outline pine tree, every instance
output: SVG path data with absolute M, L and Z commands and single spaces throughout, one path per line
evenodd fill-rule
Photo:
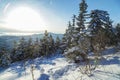
M 9 51 L 4 48 L 3 47 L 0 51 L 0 66 L 5 67 L 11 64 L 11 62 L 10 53 L 8 52 Z
M 86 12 L 88 5 L 87 7 L 87 2 L 86 4 L 85 0 L 82 0 L 82 1 L 79 5 L 80 12 L 78 17 L 76 18 L 76 16 L 73 16 L 73 20 L 72 18 L 73 22 L 73 25 L 69 28 L 67 28 L 69 29 L 65 32 L 68 33 L 70 37 L 70 39 L 68 38 L 69 39 L 71 43 L 69 43 L 71 47 L 68 47 L 68 50 L 64 53 L 69 52 L 68 53 L 67 58 L 69 56 L 70 59 L 76 60 L 76 57 L 82 57 L 84 60 L 86 56 L 84 55 L 86 55 L 88 50 L 89 44 L 88 45 L 86 41 L 89 41 L 86 37 L 84 33 L 85 29 L 86 31 L 85 23 L 86 19 L 86 15 L 87 11 Z M 77 27 L 76 27 L 75 23 L 76 19 L 77 19 Z M 68 35 L 65 36 L 68 37 Z M 70 33 L 67 32 L 72 32 Z M 68 51 L 73 51 L 71 52 Z
M 76 25 L 76 15 L 73 15 L 73 17 L 72 22 L 73 22 L 72 26 L 75 27 Z
M 12 62 L 15 62 L 16 60 L 16 55 L 18 52 L 18 43 L 15 41 L 13 41 L 13 47 L 11 51 L 11 56 Z
M 45 30 L 45 31 L 42 43 L 43 43 L 43 47 L 44 55 L 47 56 L 48 56 L 49 52 L 49 39 L 48 41 L 49 38 L 47 30 Z
M 81 0 L 83 1 L 79 4 L 79 8 L 80 12 L 78 17 L 77 18 L 78 23 L 77 21 L 77 23 L 78 29 L 77 29 L 79 32 L 84 29 L 85 29 L 85 23 L 86 19 L 84 18 L 87 16 L 85 16 L 87 12 L 87 8 L 88 6 L 86 2 L 84 1 L 86 0 Z
M 66 48 L 70 48 L 71 46 L 71 40 L 72 36 L 71 38 L 72 32 L 72 25 L 70 21 L 68 23 L 68 29 L 66 29 L 66 33 L 65 33 L 63 38 L 63 42 L 66 47 Z
M 55 44 L 57 49 L 59 49 L 60 43 L 60 39 L 57 35 Z
M 71 34 L 70 33 L 71 37 L 71 47 L 73 47 L 77 45 L 78 45 L 78 41 L 79 37 L 77 34 L 80 32 L 77 30 L 76 23 L 76 15 L 73 15 L 72 20 L 72 21 Z
M 30 37 L 27 42 L 27 45 L 25 49 L 24 55 L 25 59 L 28 58 L 34 58 L 35 57 L 34 50 L 34 46 L 32 40 L 32 38 Z
M 71 40 L 72 30 L 72 26 L 70 21 L 69 20 L 68 29 L 66 33 L 68 34 L 66 34 L 67 40 L 67 45 L 69 49 L 71 46 Z
M 104 29 L 108 31 L 112 31 L 112 25 L 111 21 L 109 17 L 109 15 L 107 11 L 99 10 L 92 10 L 91 13 L 91 18 L 92 18 L 90 22 L 89 28 L 90 28 L 91 31 L 92 29 L 92 34 L 96 34 L 97 32 L 100 28 Z
M 116 26 L 117 34 L 117 42 L 120 43 L 120 26 L 119 22 Z
M 40 46 L 39 44 L 40 51 L 40 55 L 42 56 L 46 55 L 45 54 L 44 50 L 45 52 L 44 40 L 42 39 L 40 39 Z
M 38 38 L 36 38 L 34 45 L 34 53 L 35 57 L 40 57 L 41 56 L 40 53 L 40 44 Z
M 35 43 L 35 45 L 39 44 L 39 40 L 40 39 L 36 38 Z
M 50 52 L 48 53 L 53 54 L 55 51 L 55 43 L 53 38 L 51 34 L 49 37 L 49 50 Z
M 72 27 L 74 27 L 70 30 L 72 30 L 72 32 L 70 36 L 71 36 L 71 48 L 70 46 L 67 50 L 66 49 L 64 53 L 65 55 L 68 59 L 72 60 L 77 63 L 82 62 L 86 63 L 85 64 L 86 69 L 89 70 L 90 70 L 90 65 L 88 57 L 88 54 L 90 50 L 90 40 L 88 34 L 87 28 L 86 26 L 86 22 L 88 15 L 86 9 L 87 11 L 87 7 L 88 7 L 86 2 L 84 1 L 86 0 L 82 0 L 82 1 L 79 6 L 81 7 L 79 7 L 80 11 L 79 16 L 76 18 L 74 15 L 73 19 L 73 23 Z M 77 18 L 77 25 L 77 26 L 73 24 L 76 23 L 76 22 L 74 22 Z M 65 34 L 67 38 L 69 36 Z M 66 33 L 70 31 L 69 30 L 67 31 L 66 32 Z
M 95 10 L 91 11 L 91 19 L 88 29 L 90 31 L 90 35 L 89 35 L 91 38 L 91 45 L 92 49 L 96 52 L 94 53 L 99 53 L 101 50 L 105 48 L 105 46 L 109 43 L 107 42 L 111 42 L 111 35 L 114 34 L 112 30 L 112 25 L 111 21 L 109 17 L 109 15 L 107 11 L 99 10 Z
M 46 37 L 48 37 L 48 33 L 46 29 L 44 35 L 44 37 L 48 38 Z
M 25 59 L 26 49 L 27 44 L 24 37 L 22 37 L 19 42 L 18 45 L 17 54 L 15 54 L 15 58 L 16 60 L 20 60 Z

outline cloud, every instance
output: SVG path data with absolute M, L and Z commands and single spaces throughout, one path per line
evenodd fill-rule
M 18 32 L 18 31 L 11 29 L 7 28 L 0 24 L 0 32 Z
M 5 7 L 3 11 L 4 14 L 8 9 L 10 5 L 10 3 L 8 3 Z

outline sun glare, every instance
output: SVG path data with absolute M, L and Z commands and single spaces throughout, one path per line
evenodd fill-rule
M 6 22 L 6 26 L 12 29 L 14 29 L 22 31 L 38 31 L 46 29 L 45 28 L 44 20 L 43 20 L 41 15 L 36 12 L 36 11 L 31 8 L 25 7 L 19 7 L 11 11 L 8 15 L 5 20 Z

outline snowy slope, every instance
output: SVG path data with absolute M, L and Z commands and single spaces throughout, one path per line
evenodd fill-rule
M 27 60 L 25 64 L 26 66 L 24 67 L 24 63 L 23 61 L 14 63 L 9 66 L 9 67 L 5 69 L 1 69 L 0 72 L 0 80 L 32 80 L 31 67 L 31 63 L 34 63 L 34 76 L 35 80 L 120 80 L 120 52 L 118 52 L 115 54 L 104 55 L 104 59 L 101 60 L 100 64 L 95 71 L 91 72 L 94 74 L 90 76 L 84 75 L 86 74 L 81 74 L 81 73 L 80 69 L 76 65 L 72 63 L 68 63 L 68 61 L 63 56 L 59 55 L 54 56 L 49 58 L 37 58 L 32 61 L 33 60 Z

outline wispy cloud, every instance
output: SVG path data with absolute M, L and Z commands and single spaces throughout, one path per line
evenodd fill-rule
M 10 5 L 10 3 L 8 3 L 5 7 L 3 11 L 3 13 L 5 13 L 9 7 Z
M 11 29 L 6 27 L 2 24 L 0 24 L 0 33 L 3 32 L 17 32 L 17 30 Z

